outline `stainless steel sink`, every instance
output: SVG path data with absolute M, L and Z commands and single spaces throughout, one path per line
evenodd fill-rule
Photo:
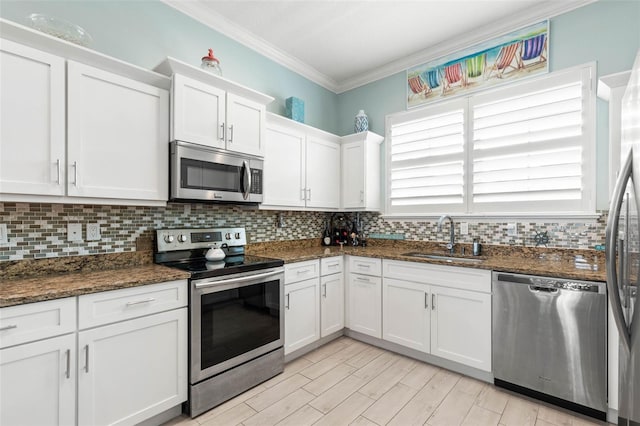
M 416 252 L 406 253 L 402 256 L 421 258 L 437 260 L 449 262 L 477 263 L 480 263 L 484 261 L 483 259 L 458 257 L 444 255 L 432 254 Z

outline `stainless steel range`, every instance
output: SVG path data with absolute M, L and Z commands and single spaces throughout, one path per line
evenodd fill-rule
M 165 229 L 156 231 L 156 244 L 155 263 L 188 271 L 191 275 L 189 282 L 189 398 L 184 411 L 194 417 L 254 386 L 282 372 L 284 365 L 284 312 L 283 308 L 284 292 L 284 269 L 282 260 L 245 255 L 246 235 L 244 228 L 217 228 L 213 229 Z M 221 248 L 225 259 L 214 261 L 207 260 L 212 247 Z

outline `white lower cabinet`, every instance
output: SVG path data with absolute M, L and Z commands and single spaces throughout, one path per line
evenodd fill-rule
M 75 425 L 76 399 L 76 376 L 75 372 L 76 340 L 75 333 L 24 344 L 0 350 L 0 425 Z
M 285 283 L 285 355 L 303 347 L 319 339 L 320 335 L 319 326 L 320 313 L 319 312 L 319 277 L 290 284 Z
M 383 267 L 384 271 L 383 286 L 383 339 L 436 356 L 486 371 L 491 371 L 491 272 L 484 270 L 385 260 Z
M 353 256 L 349 256 L 347 280 L 348 284 L 348 329 L 378 338 L 382 338 L 382 281 L 380 277 L 381 265 L 380 259 L 376 259 Z
M 428 286 L 422 284 L 389 278 L 385 278 L 383 282 L 383 311 L 384 315 L 383 330 L 383 339 L 414 349 L 429 353 L 430 348 L 429 334 L 430 330 L 430 315 Z
M 101 425 L 105 424 L 134 425 L 179 405 L 187 399 L 187 281 L 169 282 L 9 307 L 0 309 L 0 411 L 0 425 Z
M 78 338 L 79 353 L 78 372 L 78 424 L 83 425 L 135 424 L 171 408 L 186 400 L 187 353 L 187 309 L 183 308 L 79 332 Z
M 321 259 L 320 298 L 321 311 L 320 316 L 321 320 L 320 337 L 325 337 L 344 328 L 344 290 L 343 257 L 337 257 Z

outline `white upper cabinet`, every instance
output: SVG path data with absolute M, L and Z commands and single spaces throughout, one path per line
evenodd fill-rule
M 180 140 L 257 156 L 264 156 L 265 134 L 265 116 L 266 106 L 273 98 L 173 58 L 168 58 L 154 69 L 168 76 L 173 76 L 171 116 L 171 140 Z
M 24 194 L 65 195 L 65 62 L 63 58 L 0 38 L 0 193 Z
M 165 205 L 168 193 L 169 78 L 13 23 L 1 19 L 0 60 L 0 133 L 0 201 L 152 205 Z
M 224 133 L 225 91 L 193 79 L 177 74 L 173 76 L 173 84 L 171 140 L 177 140 L 188 141 L 221 149 L 225 149 Z
M 337 210 L 340 206 L 340 138 L 336 136 L 274 114 L 268 114 L 264 166 L 264 201 L 260 208 L 327 210 Z
M 352 210 L 380 211 L 381 207 L 380 174 L 380 145 L 383 140 L 382 136 L 367 131 L 343 137 L 342 142 L 342 208 Z
M 168 91 L 68 60 L 68 121 L 67 128 L 68 158 L 67 163 L 68 195 L 80 197 L 115 198 L 146 200 L 166 200 L 168 187 Z

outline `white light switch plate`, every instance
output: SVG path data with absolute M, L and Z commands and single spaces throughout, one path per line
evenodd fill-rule
M 0 245 L 7 245 L 9 241 L 8 240 L 8 236 L 7 225 L 5 224 L 0 224 Z
M 67 229 L 67 240 L 70 241 L 82 241 L 82 225 L 79 223 L 69 223 Z
M 469 232 L 468 223 L 464 222 L 461 222 L 460 225 L 460 234 L 463 235 L 468 235 Z
M 507 236 L 512 237 L 517 237 L 517 223 L 508 223 L 507 226 Z
M 97 241 L 101 239 L 100 226 L 98 223 L 93 223 L 91 224 L 87 224 L 86 227 L 86 240 L 89 241 Z

